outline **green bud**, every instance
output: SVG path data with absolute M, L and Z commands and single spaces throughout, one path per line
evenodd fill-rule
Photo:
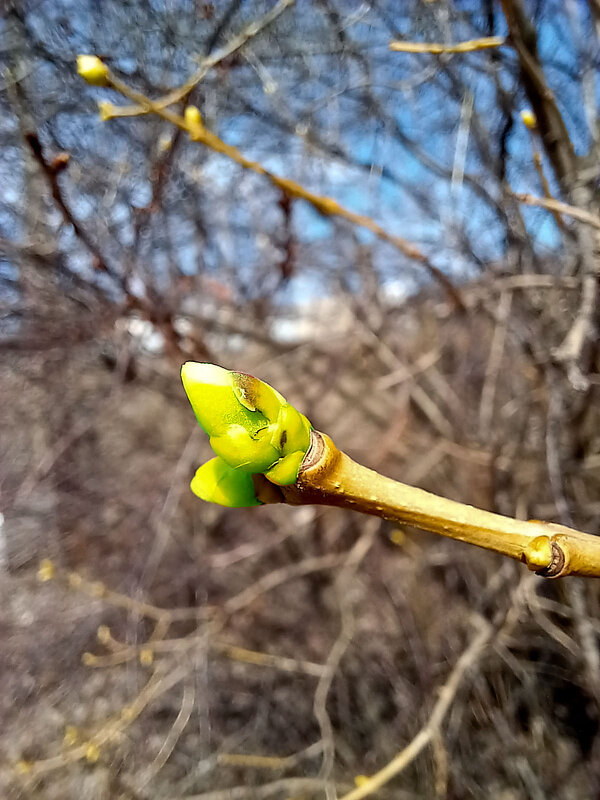
M 310 444 L 310 424 L 306 417 L 300 413 L 290 404 L 287 403 L 279 410 L 274 438 L 284 455 L 288 455 L 299 450 L 306 452 Z
M 305 456 L 305 452 L 301 450 L 285 456 L 278 461 L 272 468 L 265 472 L 265 476 L 272 482 L 279 485 L 284 486 L 294 484 L 297 478 L 300 466 Z
M 257 498 L 251 475 L 231 467 L 222 458 L 216 457 L 203 465 L 198 469 L 191 483 L 191 489 L 197 496 L 206 501 L 234 508 L 255 506 L 261 504 Z
M 250 411 L 257 411 L 261 413 L 271 422 L 276 421 L 282 407 L 288 405 L 284 397 L 268 384 L 246 373 L 232 372 L 232 376 L 234 392 L 240 403 Z
M 182 379 L 184 387 L 199 423 L 209 435 L 211 445 L 216 454 L 234 470 L 251 474 L 263 474 L 275 484 L 288 485 L 296 481 L 299 468 L 310 445 L 310 422 L 286 401 L 284 397 L 269 385 L 245 373 L 231 372 L 212 364 L 188 362 L 182 368 Z
M 234 373 L 213 364 L 193 362 L 185 362 L 181 372 L 183 385 L 199 423 L 209 436 L 220 436 L 226 433 L 231 425 L 241 425 L 251 435 L 268 426 L 269 422 L 264 415 L 241 403 L 234 388 Z
M 223 458 L 231 467 L 253 473 L 261 473 L 273 466 L 281 458 L 281 453 L 271 444 L 269 433 L 271 426 L 266 427 L 253 436 L 241 425 L 229 425 L 226 433 L 220 436 L 214 436 L 210 438 L 210 444 L 215 453 Z

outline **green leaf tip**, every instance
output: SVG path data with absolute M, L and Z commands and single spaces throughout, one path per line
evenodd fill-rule
M 231 467 L 221 457 L 215 457 L 200 467 L 196 472 L 191 484 L 192 491 L 200 498 L 206 501 L 234 508 L 255 506 L 261 504 L 256 495 L 254 485 L 250 474 Z
M 290 485 L 296 481 L 300 466 L 309 447 L 311 426 L 307 418 L 289 404 L 281 394 L 263 381 L 244 373 L 230 371 L 213 364 L 194 362 L 186 362 L 181 371 L 183 386 L 200 425 L 210 437 L 210 444 L 218 458 L 200 468 L 192 484 L 193 491 L 204 499 L 230 506 L 253 505 L 259 504 L 252 487 L 253 502 L 247 502 L 252 482 L 250 475 L 262 473 L 272 482 L 279 485 Z M 248 481 L 244 484 L 248 490 L 244 502 L 235 502 L 236 492 L 230 492 L 230 487 L 243 485 L 235 483 L 230 473 L 246 473 Z M 222 465 L 226 465 L 231 472 L 226 472 Z

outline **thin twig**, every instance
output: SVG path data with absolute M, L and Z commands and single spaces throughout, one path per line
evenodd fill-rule
M 600 229 L 600 217 L 584 210 L 563 202 L 547 197 L 542 198 L 526 193 L 512 193 L 519 203 L 531 206 L 544 208 L 554 214 L 556 213 L 563 214 L 579 221 L 590 225 L 597 229 Z
M 288 196 L 304 200 L 324 216 L 339 217 L 353 224 L 371 231 L 381 240 L 392 245 L 408 258 L 422 265 L 434 280 L 442 286 L 457 309 L 463 311 L 465 307 L 460 294 L 447 276 L 428 259 L 417 246 L 401 237 L 390 233 L 368 216 L 350 211 L 331 198 L 314 194 L 293 180 L 275 175 L 258 162 L 246 158 L 236 147 L 227 144 L 198 121 L 190 122 L 183 117 L 167 109 L 163 108 L 143 94 L 132 89 L 113 74 L 109 73 L 107 81 L 115 90 L 189 134 L 191 139 L 200 143 L 218 153 L 225 155 L 243 168 L 265 177 Z
M 486 371 L 484 384 L 482 389 L 479 410 L 479 424 L 480 436 L 484 442 L 487 438 L 491 429 L 494 407 L 494 401 L 498 376 L 500 371 L 504 350 L 507 328 L 507 322 L 512 302 L 512 293 L 506 291 L 501 294 L 498 305 L 497 318 L 491 345 Z
M 532 157 L 535 168 L 538 175 L 544 196 L 545 200 L 550 200 L 552 203 L 557 202 L 551 193 L 550 186 L 545 174 L 543 167 L 541 155 L 535 148 L 533 141 L 532 140 L 533 152 Z M 558 227 L 564 232 L 566 231 L 566 226 L 559 212 L 555 210 L 549 209 L 553 216 Z
M 140 791 L 153 779 L 164 766 L 173 752 L 189 721 L 194 708 L 195 694 L 194 684 L 184 685 L 180 710 L 172 726 L 159 751 L 145 773 L 142 781 L 136 785 L 136 789 Z
M 274 668 L 287 672 L 303 674 L 321 678 L 326 670 L 326 666 L 314 662 L 267 653 L 240 647 L 221 640 L 216 640 L 210 643 L 211 648 L 230 660 L 248 664 Z
M 74 216 L 64 196 L 58 180 L 58 175 L 68 167 L 68 157 L 66 153 L 62 159 L 54 159 L 51 163 L 45 156 L 38 135 L 34 132 L 26 132 L 25 138 L 33 156 L 41 168 L 50 189 L 52 196 L 66 223 L 71 225 L 76 236 L 86 247 L 94 257 L 94 268 L 108 274 L 126 291 L 122 278 L 108 263 L 103 253 Z
M 537 30 L 528 17 L 521 0 L 500 0 L 507 24 L 510 37 L 509 41 L 518 56 L 522 82 L 533 110 L 544 147 L 558 179 L 564 189 L 569 192 L 575 173 L 576 156 L 566 125 L 558 107 L 555 97 L 547 81 L 539 56 Z
M 248 24 L 243 30 L 213 54 L 203 59 L 199 68 L 185 83 L 153 102 L 159 108 L 165 108 L 186 98 L 192 91 L 204 78 L 210 70 L 230 56 L 267 28 L 288 8 L 295 4 L 295 0 L 281 0 L 261 18 Z M 129 117 L 143 115 L 150 112 L 144 105 L 138 104 L 133 106 L 122 107 L 111 110 L 109 117 Z
M 307 793 L 314 794 L 321 791 L 323 787 L 323 781 L 317 778 L 284 778 L 261 785 L 253 786 L 245 784 L 219 790 L 205 792 L 199 794 L 180 796 L 170 796 L 167 800 L 263 800 L 276 795 L 288 796 Z
M 344 563 L 348 554 L 330 553 L 322 556 L 317 556 L 305 559 L 300 562 L 270 572 L 238 594 L 227 600 L 223 607 L 224 614 L 230 615 L 248 607 L 261 595 L 274 589 L 286 582 L 302 577 L 315 572 L 332 569 Z
M 336 582 L 336 592 L 339 599 L 341 615 L 341 625 L 339 633 L 330 651 L 315 691 L 313 709 L 320 729 L 323 746 L 323 759 L 319 775 L 324 781 L 327 800 L 336 800 L 335 786 L 331 780 L 335 757 L 335 744 L 333 727 L 327 709 L 327 700 L 333 679 L 343 656 L 351 643 L 354 632 L 354 618 L 352 602 L 349 592 L 351 582 L 359 565 L 375 541 L 375 537 L 380 523 L 376 521 L 368 525 L 349 553 L 343 568 Z
M 570 382 L 577 390 L 584 391 L 589 388 L 590 378 L 581 368 L 579 361 L 585 345 L 588 340 L 593 342 L 597 326 L 595 319 L 600 298 L 600 269 L 595 258 L 588 260 L 592 269 L 583 276 L 581 296 L 579 308 L 572 325 L 560 346 L 555 349 L 553 353 L 555 360 L 565 364 Z M 599 237 L 596 233 L 595 238 Z
M 407 746 L 400 751 L 387 765 L 372 776 L 360 786 L 343 796 L 340 800 L 359 800 L 372 794 L 386 784 L 408 766 L 436 736 L 467 672 L 478 660 L 489 643 L 495 628 L 491 625 L 482 623 L 482 628 L 459 658 L 449 677 L 439 691 L 439 697 L 427 722 Z
M 496 37 L 485 37 L 466 41 L 454 44 L 414 42 L 396 41 L 392 41 L 389 46 L 390 51 L 420 54 L 442 54 L 446 53 L 451 54 L 465 53 L 500 47 L 506 43 L 505 37 L 494 36 Z
M 217 757 L 217 763 L 221 765 L 234 766 L 258 769 L 281 770 L 288 769 L 295 766 L 302 761 L 309 759 L 319 754 L 323 748 L 323 743 L 319 740 L 308 747 L 292 755 L 280 757 L 238 753 L 219 753 Z
M 68 764 L 89 758 L 89 751 L 90 745 L 98 751 L 104 746 L 115 740 L 118 735 L 132 724 L 152 701 L 163 695 L 186 677 L 194 667 L 192 662 L 167 672 L 162 668 L 153 674 L 136 698 L 116 715 L 100 727 L 90 740 L 57 755 L 28 764 L 27 776 L 32 778 L 51 772 Z

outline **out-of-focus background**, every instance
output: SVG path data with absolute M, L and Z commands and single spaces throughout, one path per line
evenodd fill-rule
M 202 503 L 191 494 L 188 481 L 211 452 L 180 387 L 179 368 L 186 359 L 207 360 L 255 374 L 271 383 L 354 458 L 393 477 L 502 514 L 559 521 L 596 534 L 600 523 L 598 240 L 600 7 L 597 0 L 372 0 L 217 0 L 8 0 L 0 4 L 0 790 L 2 798 L 176 798 L 343 798 L 420 734 L 425 747 L 374 796 L 381 798 L 596 799 L 600 782 L 600 593 L 596 580 L 542 581 L 519 565 L 475 548 L 336 509 L 274 506 L 234 511 Z M 76 54 L 96 53 L 125 84 L 155 101 L 181 86 L 172 113 L 195 104 L 208 130 L 271 173 L 259 175 L 109 89 L 89 86 L 75 74 Z M 406 43 L 437 44 L 437 52 L 407 52 Z

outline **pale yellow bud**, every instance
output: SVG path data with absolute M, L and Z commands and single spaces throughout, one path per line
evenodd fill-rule
M 39 581 L 44 582 L 51 580 L 54 576 L 54 565 L 52 561 L 48 559 L 43 559 L 40 563 L 37 575 Z
M 188 125 L 193 126 L 202 126 L 202 117 L 200 112 L 198 108 L 192 105 L 186 107 L 184 114 L 185 120 Z
M 403 530 L 396 528 L 391 532 L 390 539 L 394 545 L 400 546 L 404 545 L 406 539 L 406 535 Z
M 184 117 L 191 139 L 194 140 L 198 138 L 203 129 L 203 125 L 201 113 L 197 107 L 190 105 L 184 110 Z
M 106 643 L 110 640 L 111 636 L 109 627 L 105 625 L 100 625 L 97 630 L 97 636 L 98 640 L 102 643 Z
M 96 55 L 77 55 L 77 72 L 88 84 L 99 86 L 108 86 L 109 69 Z
M 531 570 L 535 570 L 547 568 L 551 564 L 553 554 L 552 543 L 549 537 L 541 535 L 535 538 L 529 542 L 524 550 L 523 554 L 526 564 Z
M 95 743 L 91 742 L 86 746 L 85 756 L 86 760 L 90 763 L 96 763 L 100 756 L 100 752 L 98 747 Z
M 139 656 L 139 660 L 142 666 L 149 666 L 153 663 L 154 657 L 153 652 L 150 648 L 145 648 L 140 651 Z
M 537 126 L 537 119 L 535 114 L 530 110 L 523 110 L 521 114 L 522 121 L 529 130 L 534 130 Z

